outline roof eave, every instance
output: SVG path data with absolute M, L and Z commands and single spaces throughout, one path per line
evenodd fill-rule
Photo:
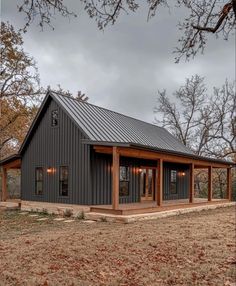
M 48 90 L 44 99 L 39 109 L 38 110 L 36 115 L 26 135 L 22 144 L 21 145 L 21 146 L 18 152 L 20 154 L 22 153 L 26 145 L 33 130 L 40 115 L 46 104 L 46 102 L 47 102 L 50 95 L 50 91 Z
M 88 139 L 82 141 L 83 144 L 94 145 L 104 146 L 108 146 L 112 147 L 113 146 L 120 147 L 137 148 L 135 149 L 149 150 L 155 152 L 161 152 L 167 154 L 181 156 L 186 158 L 199 159 L 199 160 L 217 163 L 234 166 L 236 164 L 235 163 L 231 161 L 227 161 L 220 159 L 218 159 L 210 158 L 194 154 L 174 151 L 170 150 L 157 148 L 153 147 L 130 142 L 125 143 L 121 142 L 116 142 L 98 141 L 86 140 Z

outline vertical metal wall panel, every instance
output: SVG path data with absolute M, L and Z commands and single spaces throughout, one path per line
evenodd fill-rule
M 22 157 L 22 198 L 26 200 L 78 204 L 90 204 L 91 200 L 91 190 L 89 186 L 89 173 L 90 156 L 89 152 L 90 146 L 82 144 L 81 140 L 86 138 L 59 106 L 52 100 L 48 105 L 47 109 L 41 114 L 41 120 L 34 133 Z M 59 197 L 59 166 L 69 166 L 69 197 Z M 43 195 L 41 196 L 35 195 L 35 167 L 44 167 Z M 59 111 L 59 123 L 57 127 L 51 127 L 51 111 L 56 109 Z M 50 167 L 55 168 L 55 174 L 47 174 L 47 168 Z
M 91 174 L 92 204 L 96 205 L 103 204 L 111 204 L 112 198 L 112 155 L 102 154 L 95 153 L 92 149 L 91 154 Z M 130 158 L 120 157 L 120 165 L 126 166 L 130 167 L 129 195 L 125 197 L 120 197 L 119 202 L 122 203 L 132 203 L 140 201 L 140 177 L 139 168 L 142 166 L 156 166 L 156 161 L 135 159 L 136 158 Z
M 189 194 L 189 165 L 179 164 L 164 163 L 163 182 L 163 187 L 164 191 L 163 198 L 165 200 L 171 200 L 184 199 L 188 198 Z M 171 170 L 176 170 L 177 172 L 177 183 L 176 181 L 177 187 L 177 194 L 171 194 L 170 191 L 170 178 Z M 185 174 L 183 177 L 180 172 L 184 172 Z

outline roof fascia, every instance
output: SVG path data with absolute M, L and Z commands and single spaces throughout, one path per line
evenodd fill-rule
M 82 140 L 82 143 L 85 144 L 92 145 L 107 146 L 126 147 L 139 149 L 144 150 L 149 150 L 155 152 L 160 152 L 172 155 L 183 156 L 181 157 L 197 159 L 204 161 L 210 162 L 223 164 L 231 166 L 234 166 L 235 164 L 234 162 L 221 160 L 219 159 L 209 158 L 193 154 L 190 154 L 163 149 L 160 149 L 139 144 L 129 142 L 127 143 L 116 142 L 96 141 L 89 140 L 85 139 L 87 140 Z
M 47 91 L 46 95 L 36 115 L 30 127 L 20 148 L 18 153 L 21 154 L 23 151 L 29 139 L 31 134 L 34 129 L 35 126 L 42 111 L 45 107 L 50 97 L 50 91 Z
M 111 146 L 122 147 L 130 147 L 130 143 L 116 142 L 99 141 L 95 141 L 87 139 L 83 139 L 82 142 L 82 144 L 93 145 L 105 146 L 109 146 L 113 147 Z
M 0 161 L 0 166 L 7 164 L 10 162 L 14 161 L 21 158 L 20 154 L 14 154 L 5 158 Z

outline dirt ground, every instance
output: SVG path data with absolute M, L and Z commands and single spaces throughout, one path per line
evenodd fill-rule
M 45 216 L 49 219 L 45 221 L 37 221 L 36 217 L 31 217 L 27 214 L 23 215 L 18 212 L 0 212 L 0 285 L 45 285 L 115 285 L 128 285 L 132 286 L 147 285 L 235 285 L 236 280 L 235 213 L 234 207 L 220 209 L 168 218 L 130 224 L 123 224 L 103 222 L 88 223 L 78 219 L 70 223 L 55 221 L 53 216 Z

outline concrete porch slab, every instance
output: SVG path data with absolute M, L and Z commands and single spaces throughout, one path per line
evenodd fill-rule
M 184 214 L 195 212 L 200 212 L 206 210 L 211 210 L 219 208 L 229 207 L 232 206 L 236 206 L 236 202 L 224 202 L 226 203 L 212 204 L 213 205 L 209 204 L 199 206 L 195 206 L 187 208 L 182 208 L 156 212 L 140 214 L 126 215 L 117 215 L 104 213 L 104 214 L 100 213 L 90 212 L 85 214 L 85 219 L 88 220 L 102 221 L 113 222 L 130 223 L 138 221 L 150 220 L 169 217 Z

